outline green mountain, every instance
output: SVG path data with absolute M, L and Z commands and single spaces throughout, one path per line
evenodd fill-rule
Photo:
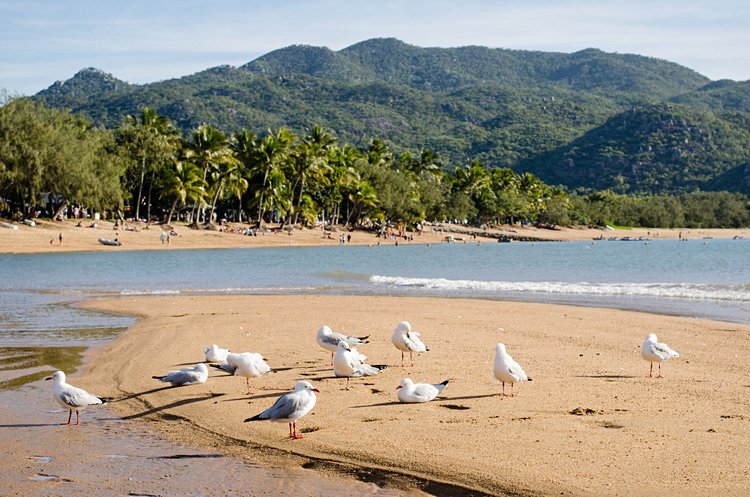
M 334 132 L 342 142 L 362 147 L 377 136 L 399 153 L 429 147 L 452 167 L 462 166 L 475 158 L 488 165 L 533 172 L 546 182 L 576 188 L 611 188 L 624 192 L 655 193 L 741 186 L 723 177 L 750 162 L 750 82 L 713 82 L 694 71 L 667 61 L 635 55 L 606 53 L 592 48 L 571 54 L 495 49 L 474 46 L 454 48 L 419 48 L 394 39 L 372 39 L 335 51 L 320 47 L 292 46 L 273 51 L 239 68 L 220 66 L 181 78 L 143 85 L 130 85 L 98 70 L 85 69 L 69 80 L 57 83 L 33 97 L 53 107 L 73 109 L 106 126 L 117 127 L 126 114 L 136 114 L 147 105 L 173 120 L 185 132 L 205 121 L 229 133 L 246 127 L 257 133 L 285 126 L 300 134 L 316 123 Z

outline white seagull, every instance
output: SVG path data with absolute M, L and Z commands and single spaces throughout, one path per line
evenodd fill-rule
M 449 379 L 439 384 L 415 383 L 409 378 L 404 378 L 397 388 L 398 391 L 397 396 L 400 402 L 405 403 L 421 403 L 433 400 L 442 393 L 449 382 Z
M 216 344 L 212 344 L 211 346 L 205 349 L 205 358 L 206 362 L 213 363 L 220 363 L 225 361 L 228 353 L 231 351 L 225 348 L 221 348 Z
M 82 389 L 78 388 L 66 383 L 66 374 L 62 371 L 57 371 L 51 376 L 46 378 L 46 380 L 53 380 L 53 387 L 52 389 L 53 397 L 60 405 L 69 410 L 69 417 L 66 425 L 70 425 L 73 411 L 76 411 L 76 426 L 80 425 L 80 412 L 92 405 L 102 405 L 107 403 L 108 399 L 96 396 Z
M 180 370 L 170 371 L 161 376 L 154 376 L 151 378 L 170 383 L 174 386 L 179 386 L 203 383 L 207 382 L 208 374 L 208 367 L 203 363 L 198 363 L 192 368 L 181 368 Z
M 360 337 L 351 336 L 347 336 L 341 333 L 333 332 L 331 328 L 325 325 L 320 327 L 317 333 L 316 340 L 319 346 L 331 352 L 331 366 L 333 363 L 334 355 L 339 342 L 343 340 L 353 346 L 369 343 L 368 342 L 369 335 Z
M 514 384 L 523 381 L 531 381 L 521 366 L 506 352 L 505 344 L 499 343 L 496 346 L 496 353 L 493 372 L 496 379 L 502 382 L 502 396 L 506 396 L 504 389 L 505 383 L 511 383 L 511 392 L 510 396 L 514 396 L 513 389 Z
M 411 363 L 411 366 L 414 366 L 413 359 L 413 352 L 421 353 L 429 350 L 421 340 L 420 337 L 420 333 L 411 330 L 411 324 L 406 321 L 401 321 L 396 327 L 392 335 L 391 339 L 396 348 L 400 350 L 402 358 L 401 362 L 401 366 L 404 367 L 404 353 L 409 351 Z
M 657 341 L 657 334 L 652 333 L 648 334 L 641 348 L 641 355 L 643 359 L 650 362 L 650 368 L 649 377 L 652 377 L 653 363 L 658 361 L 659 367 L 658 378 L 662 377 L 660 372 L 661 362 L 674 358 L 680 357 L 679 353 L 672 349 L 665 343 L 661 343 Z
M 300 439 L 305 437 L 296 430 L 296 421 L 308 413 L 314 408 L 317 399 L 315 392 L 319 393 L 318 389 L 313 387 L 308 381 L 301 380 L 296 383 L 294 391 L 285 394 L 278 398 L 272 406 L 261 413 L 243 421 L 247 422 L 265 420 L 270 420 L 274 422 L 288 422 L 290 431 L 289 437 L 293 439 Z
M 258 377 L 271 371 L 271 367 L 266 364 L 265 360 L 261 354 L 248 352 L 240 353 L 233 353 L 229 352 L 227 356 L 225 363 L 221 364 L 218 368 L 236 375 L 245 377 L 248 390 L 247 395 L 252 393 L 250 388 L 249 379 Z
M 379 373 L 384 367 L 365 364 L 366 356 L 358 352 L 356 348 L 350 346 L 348 342 L 344 341 L 340 341 L 335 354 L 333 366 L 335 377 L 347 377 L 346 388 L 344 389 L 348 390 L 348 386 L 349 378 L 354 377 L 370 376 Z

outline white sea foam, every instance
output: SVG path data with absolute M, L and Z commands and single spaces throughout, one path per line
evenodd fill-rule
M 661 283 L 635 283 L 539 282 L 523 281 L 519 282 L 503 281 L 455 280 L 440 278 L 414 278 L 373 275 L 369 279 L 374 284 L 402 287 L 409 287 L 449 291 L 487 293 L 519 293 L 571 295 L 626 296 L 729 301 L 750 302 L 750 285 L 716 285 Z

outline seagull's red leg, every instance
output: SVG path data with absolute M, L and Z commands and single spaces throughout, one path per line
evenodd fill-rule
M 297 432 L 296 427 L 296 422 L 292 423 L 293 427 L 294 427 L 292 439 L 301 439 L 305 437 L 301 434 Z
M 650 362 L 650 370 L 649 377 L 652 377 L 653 362 Z
M 331 352 L 331 366 L 333 366 L 334 360 L 334 352 Z
M 76 411 L 76 426 L 80 426 L 80 416 L 79 411 Z
M 414 366 L 413 357 L 413 352 L 410 351 L 410 358 L 412 368 Z
M 246 377 L 246 383 L 248 391 L 247 391 L 246 395 L 251 395 L 252 393 L 251 388 L 249 382 L 249 378 Z
M 404 367 L 404 351 L 402 351 L 401 354 L 402 354 L 401 367 Z
M 293 436 L 293 432 L 292 427 L 293 423 L 289 423 L 289 438 L 294 438 Z
M 69 410 L 69 416 L 68 420 L 66 424 L 69 425 L 71 424 L 71 422 L 73 410 Z
M 661 363 L 659 363 L 658 375 L 657 378 L 661 378 L 662 377 L 660 367 L 661 369 Z

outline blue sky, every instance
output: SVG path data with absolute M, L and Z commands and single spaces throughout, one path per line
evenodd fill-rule
M 144 83 L 179 77 L 222 64 L 241 65 L 277 48 L 298 44 L 322 46 L 337 50 L 372 37 L 395 37 L 412 45 L 444 47 L 478 45 L 500 48 L 570 52 L 592 47 L 610 52 L 633 53 L 670 60 L 695 70 L 712 79 L 750 80 L 750 3 L 746 0 L 634 0 L 630 1 L 610 0 L 446 0 L 424 1 L 400 0 L 279 0 L 275 1 L 241 0 L 156 0 L 98 1 L 69 0 L 0 0 L 0 89 L 13 94 L 33 94 L 56 81 L 69 78 L 82 68 L 95 67 L 131 83 Z

